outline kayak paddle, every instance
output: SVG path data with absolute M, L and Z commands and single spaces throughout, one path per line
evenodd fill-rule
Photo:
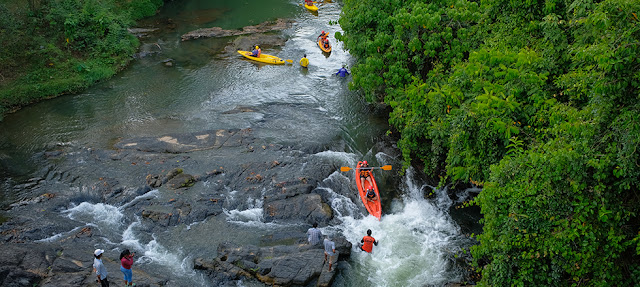
M 390 165 L 385 165 L 381 167 L 369 167 L 361 168 L 361 170 L 381 169 L 384 170 L 392 170 L 392 166 Z M 349 171 L 353 168 L 347 167 L 342 167 L 339 169 L 343 172 Z

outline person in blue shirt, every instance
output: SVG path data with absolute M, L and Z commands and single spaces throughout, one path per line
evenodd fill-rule
M 261 53 L 261 48 L 260 50 L 259 46 L 255 46 L 255 48 L 252 52 L 251 56 L 256 57 L 260 57 Z
M 341 69 L 339 69 L 337 73 L 334 75 L 340 75 L 338 76 L 345 77 L 347 75 L 349 75 L 349 73 L 345 67 L 345 65 L 343 65 Z

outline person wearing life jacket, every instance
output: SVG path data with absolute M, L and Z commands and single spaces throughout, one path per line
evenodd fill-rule
M 322 43 L 325 48 L 328 48 L 329 46 L 329 42 L 327 38 L 328 37 L 328 33 L 325 33 L 325 31 L 321 31 L 323 32 L 316 38 L 319 39 L 321 38 Z
M 371 169 L 368 169 L 368 165 L 367 161 L 363 161 L 360 166 L 360 172 L 359 170 L 360 175 L 361 185 L 363 189 L 365 186 L 365 180 L 367 180 L 369 182 L 370 186 L 373 186 L 373 182 L 371 176 Z
M 251 56 L 258 57 L 260 57 L 261 53 L 261 48 L 260 50 L 259 46 L 255 46 L 255 48 L 252 52 Z
M 372 202 L 378 199 L 375 192 L 373 188 L 369 188 L 366 193 L 366 196 L 367 200 Z
M 299 62 L 302 67 L 307 68 L 309 64 L 309 61 L 306 54 L 304 54 L 303 58 Z
M 308 6 L 313 6 L 313 1 L 311 0 L 305 0 L 305 5 Z
M 375 238 L 371 237 L 372 232 L 369 228 L 367 231 L 367 236 L 363 237 L 361 240 L 362 246 L 361 244 L 360 249 L 371 254 L 373 245 L 377 246 L 378 245 L 378 241 L 375 240 Z

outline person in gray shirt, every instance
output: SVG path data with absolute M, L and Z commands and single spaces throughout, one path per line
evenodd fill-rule
M 317 222 L 313 223 L 313 227 L 309 229 L 308 229 L 307 233 L 306 233 L 308 237 L 308 241 L 310 245 L 319 245 L 322 239 L 322 235 L 321 231 L 317 228 L 318 224 Z
M 326 262 L 328 256 L 329 262 L 329 266 L 328 271 L 332 271 L 331 270 L 333 259 L 336 254 L 335 247 L 335 243 L 327 236 L 324 240 L 324 253 L 325 257 L 324 261 Z

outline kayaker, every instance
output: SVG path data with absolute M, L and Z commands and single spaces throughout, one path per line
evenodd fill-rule
M 345 67 L 345 65 L 343 65 L 341 69 L 339 69 L 337 73 L 334 75 L 340 75 L 338 76 L 345 77 L 347 75 L 349 75 L 349 73 Z
M 260 50 L 259 46 L 255 46 L 255 48 L 252 52 L 251 56 L 258 57 L 260 57 L 261 53 L 261 48 Z
M 305 68 L 307 68 L 309 64 L 309 61 L 306 54 L 305 53 L 303 57 L 300 61 L 300 65 Z
M 314 5 L 312 0 L 305 0 L 305 5 L 308 6 L 312 6 Z
M 372 202 L 376 200 L 377 200 L 377 198 L 376 194 L 373 189 L 374 188 L 369 188 L 367 191 L 366 196 L 367 200 Z
M 367 231 L 367 236 L 363 237 L 361 241 L 362 245 L 360 246 L 361 250 L 371 253 L 373 245 L 377 246 L 378 245 L 378 241 L 375 240 L 375 238 L 371 237 L 372 232 L 369 228 Z
M 363 161 L 360 166 L 360 175 L 361 185 L 363 189 L 365 186 L 365 180 L 367 180 L 369 182 L 370 186 L 373 186 L 373 182 L 371 176 L 371 170 L 369 169 L 365 169 L 369 166 L 368 165 L 367 161 Z
M 322 43 L 325 49 L 329 47 L 329 42 L 327 38 L 328 37 L 328 33 L 325 33 L 325 31 L 321 31 L 323 32 L 317 37 L 317 39 L 320 38 L 322 39 Z

